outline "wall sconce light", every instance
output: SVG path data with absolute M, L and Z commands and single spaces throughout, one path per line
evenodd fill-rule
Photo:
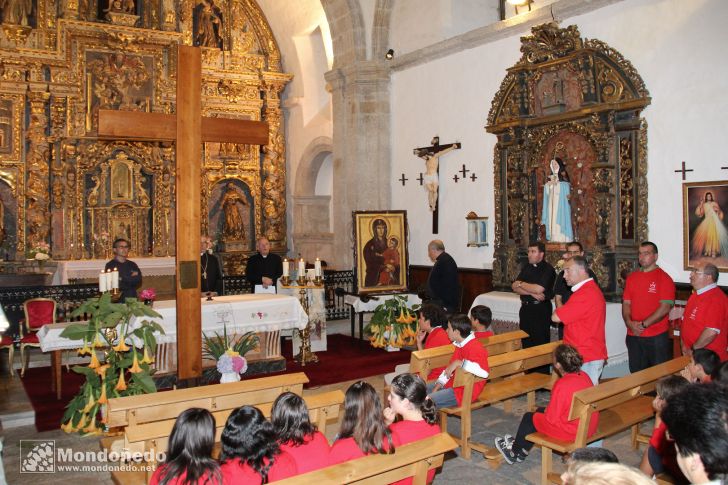
M 385 59 L 388 60 L 392 60 L 394 56 L 394 51 L 393 49 L 389 49 L 385 55 Z
M 528 11 L 531 11 L 531 4 L 535 1 L 533 0 L 507 0 L 508 3 L 514 6 L 517 16 L 519 13 L 518 7 L 528 6 Z

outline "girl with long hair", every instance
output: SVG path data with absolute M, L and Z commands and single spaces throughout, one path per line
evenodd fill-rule
M 593 386 L 591 378 L 584 372 L 580 370 L 583 363 L 583 356 L 571 345 L 561 344 L 554 350 L 553 359 L 553 366 L 559 377 L 552 387 L 551 399 L 546 409 L 540 408 L 534 413 L 530 412 L 525 413 L 521 421 L 515 439 L 510 435 L 495 438 L 496 447 L 504 457 L 507 463 L 511 464 L 523 462 L 534 444 L 526 439 L 527 435 L 536 432 L 541 432 L 551 437 L 567 441 L 575 441 L 580 419 L 569 420 L 569 415 L 573 394 L 579 391 Z M 598 413 L 594 412 L 590 421 L 587 436 L 593 435 L 596 431 L 598 424 Z
M 337 439 L 332 446 L 329 456 L 329 465 L 333 465 L 375 453 L 390 454 L 394 452 L 394 446 L 391 434 L 384 419 L 382 404 L 377 393 L 371 385 L 363 381 L 359 381 L 348 388 L 345 395 L 344 414 Z
M 427 397 L 426 383 L 416 374 L 406 373 L 397 376 L 392 382 L 388 398 L 389 406 L 384 411 L 385 420 L 389 424 L 395 446 L 399 446 L 439 434 L 440 430 L 438 423 L 438 414 L 434 402 Z M 409 478 L 396 482 L 396 485 L 410 485 L 413 479 Z M 435 474 L 435 469 L 428 471 L 427 482 L 432 482 Z M 401 420 L 393 422 L 399 416 Z
M 191 408 L 184 411 L 177 417 L 170 436 L 166 462 L 157 468 L 150 481 L 150 485 L 215 485 L 222 484 L 222 476 L 217 462 L 211 457 L 215 441 L 215 434 L 216 426 L 214 417 L 208 410 L 199 408 Z
M 278 396 L 273 405 L 271 416 L 271 420 L 280 448 L 292 456 L 296 464 L 298 473 L 304 473 L 322 468 L 327 466 L 330 447 L 326 438 L 310 420 L 309 413 L 305 402 L 302 397 L 291 392 L 286 392 Z
M 243 483 L 247 485 L 258 485 L 290 477 L 298 474 L 294 459 L 288 453 L 281 450 L 276 440 L 275 432 L 271 423 L 266 420 L 260 410 L 251 406 L 242 406 L 232 411 L 222 432 L 221 440 L 222 448 L 220 457 L 221 463 L 221 470 L 225 483 Z

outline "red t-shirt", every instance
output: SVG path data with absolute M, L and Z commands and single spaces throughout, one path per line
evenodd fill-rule
M 355 441 L 353 437 L 337 439 L 331 447 L 328 457 L 328 466 L 329 466 L 359 458 L 364 457 L 365 455 Z M 385 451 L 389 449 L 389 441 L 385 437 L 383 440 L 383 448 Z
M 436 435 L 440 433 L 440 427 L 436 424 L 428 424 L 425 420 L 415 421 L 404 420 L 391 424 L 390 429 L 395 447 L 403 445 Z M 412 478 L 407 478 L 394 483 L 393 485 L 409 485 L 413 482 Z M 433 482 L 436 470 L 434 469 L 428 472 L 427 479 L 428 483 Z
M 728 298 L 718 286 L 699 295 L 695 293 L 690 296 L 687 302 L 680 331 L 681 337 L 686 347 L 691 347 L 697 340 L 706 327 L 718 329 L 721 331 L 706 348 L 715 351 L 723 362 L 728 360 L 728 352 L 726 348 L 728 344 Z
M 477 339 L 489 337 L 493 336 L 495 334 L 491 331 L 476 331 L 475 334 L 475 338 Z
M 464 347 L 456 347 L 455 351 L 449 363 L 451 363 L 457 360 L 466 360 L 477 363 L 483 369 L 489 372 L 488 357 L 488 352 L 477 339 L 473 338 Z M 454 378 L 452 378 L 445 384 L 444 388 L 451 388 L 452 387 L 459 407 L 462 403 L 464 391 L 463 385 L 453 389 Z M 486 381 L 482 380 L 474 384 L 473 389 L 472 402 L 475 402 L 485 386 Z
M 164 465 L 160 465 L 155 471 L 148 485 L 158 485 L 162 477 L 162 473 L 165 467 Z M 219 485 L 224 482 L 213 479 L 209 480 L 209 475 L 205 475 L 197 480 L 197 485 Z M 186 472 L 184 472 L 178 476 L 167 482 L 167 485 L 176 485 L 185 483 L 186 477 Z
M 662 464 L 674 478 L 681 478 L 683 475 L 678 466 L 676 455 L 676 450 L 673 442 L 668 440 L 666 436 L 667 426 L 662 420 L 654 429 L 649 442 L 649 445 L 656 450 L 661 459 Z
M 262 482 L 261 476 L 251 467 L 238 459 L 234 459 L 220 465 L 224 483 L 231 484 L 260 485 Z M 292 456 L 286 452 L 283 451 L 274 458 L 274 462 L 268 472 L 268 482 L 280 480 L 297 475 L 298 473 L 295 462 Z M 268 465 L 268 459 L 264 462 Z
M 429 334 L 425 342 L 424 349 L 428 349 L 453 344 L 446 333 L 448 332 L 441 327 L 435 327 Z M 427 381 L 436 380 L 445 368 L 446 367 L 441 367 L 432 370 L 428 376 Z
M 643 321 L 658 309 L 661 302 L 668 301 L 674 303 L 675 295 L 675 286 L 671 277 L 659 267 L 654 270 L 646 272 L 639 270 L 630 274 L 626 281 L 623 297 L 623 301 L 630 301 L 632 320 Z M 658 322 L 654 323 L 642 332 L 640 336 L 645 337 L 650 337 L 664 333 L 668 330 L 668 315 L 666 315 Z M 627 335 L 634 335 L 631 329 L 627 326 Z
M 569 421 L 568 418 L 574 393 L 593 386 L 592 381 L 586 373 L 579 371 L 579 372 L 567 374 L 557 380 L 552 387 L 550 402 L 543 413 L 536 412 L 533 417 L 534 425 L 537 430 L 550 436 L 559 439 L 571 441 L 575 440 L 579 422 L 579 418 Z M 587 435 L 590 436 L 594 434 L 598 425 L 598 413 L 594 413 L 591 418 Z M 572 296 L 567 303 L 571 303 Z
M 556 313 L 564 324 L 564 343 L 574 346 L 583 357 L 584 362 L 606 359 L 607 355 L 605 333 L 606 303 L 601 291 L 592 279 L 583 284 L 569 299 L 566 304 L 556 309 Z
M 313 435 L 306 437 L 303 444 L 296 446 L 289 442 L 280 444 L 281 450 L 290 454 L 294 459 L 299 475 L 328 466 L 328 456 L 330 451 L 330 447 L 326 438 L 320 431 L 316 431 Z

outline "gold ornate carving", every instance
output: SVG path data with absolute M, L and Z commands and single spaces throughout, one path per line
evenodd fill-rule
M 585 48 L 595 50 L 604 57 L 610 59 L 612 63 L 616 64 L 629 80 L 634 94 L 634 98 L 643 98 L 649 100 L 649 93 L 641 77 L 630 61 L 624 58 L 622 54 L 602 41 L 594 39 L 585 39 L 583 44 Z
M 515 281 L 520 271 L 517 257 L 518 249 L 515 245 L 511 245 L 506 247 L 506 281 L 509 282 Z
M 612 103 L 633 98 L 630 92 L 624 90 L 624 84 L 622 80 L 615 70 L 607 66 L 605 62 L 599 61 L 597 64 L 598 73 L 597 78 L 600 88 L 601 95 L 604 102 Z
M 530 63 L 528 64 L 535 64 L 545 62 L 563 57 L 582 47 L 582 41 L 578 29 L 575 25 L 562 29 L 555 23 L 548 23 L 532 27 L 532 35 L 521 37 L 521 52 L 524 54 L 518 64 Z
M 619 180 L 620 196 L 620 214 L 622 223 L 620 230 L 622 239 L 632 239 L 634 236 L 633 231 L 634 227 L 633 214 L 633 193 L 634 183 L 633 170 L 634 166 L 632 158 L 632 144 L 630 138 L 622 138 L 619 144 L 620 170 Z
M 635 262 L 632 260 L 619 260 L 617 266 L 617 286 L 622 289 L 624 288 L 627 276 L 635 269 Z
M 638 152 L 637 174 L 636 178 L 637 182 L 637 190 L 636 241 L 644 241 L 649 239 L 648 230 L 648 191 L 647 172 L 648 168 L 647 157 L 647 121 L 642 118 L 638 138 Z
M 592 259 L 590 263 L 590 268 L 594 273 L 601 287 L 609 287 L 609 275 L 608 268 L 604 264 L 604 254 L 602 249 L 598 246 L 593 249 L 592 254 Z
M 50 228 L 49 199 L 49 185 L 50 173 L 49 162 L 50 158 L 49 145 L 45 132 L 48 121 L 46 113 L 46 108 L 50 95 L 46 92 L 31 92 L 27 94 L 30 107 L 30 120 L 26 135 L 28 147 L 26 155 L 26 165 L 28 170 L 26 186 L 26 200 L 27 240 L 28 246 L 32 248 L 40 242 L 47 242 Z M 18 243 L 18 250 L 24 249 Z

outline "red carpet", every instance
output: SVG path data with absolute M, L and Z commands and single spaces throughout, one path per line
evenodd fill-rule
M 316 352 L 319 362 L 302 367 L 292 359 L 292 344 L 290 340 L 284 340 L 282 347 L 282 353 L 286 360 L 286 371 L 277 373 L 275 375 L 297 372 L 305 372 L 310 380 L 306 388 L 314 387 L 368 377 L 393 371 L 396 365 L 410 362 L 410 351 L 404 350 L 397 352 L 390 352 L 372 347 L 368 340 L 361 340 L 339 334 L 328 335 L 327 342 L 327 352 Z
M 282 352 L 286 360 L 286 371 L 265 375 L 277 375 L 304 371 L 310 380 L 306 388 L 314 387 L 368 377 L 393 371 L 397 364 L 408 363 L 410 359 L 410 351 L 388 352 L 382 349 L 374 349 L 367 340 L 360 340 L 339 334 L 328 335 L 327 346 L 328 350 L 324 352 L 316 352 L 320 362 L 302 367 L 292 360 L 292 345 L 290 340 L 285 340 L 282 344 Z M 75 396 L 84 381 L 84 377 L 74 372 L 66 372 L 65 367 L 62 368 L 63 377 L 62 398 L 57 400 L 55 394 L 51 389 L 51 376 L 49 367 L 27 369 L 22 382 L 35 412 L 35 425 L 38 432 L 58 429 L 67 403 Z M 262 377 L 262 374 L 250 377 Z

